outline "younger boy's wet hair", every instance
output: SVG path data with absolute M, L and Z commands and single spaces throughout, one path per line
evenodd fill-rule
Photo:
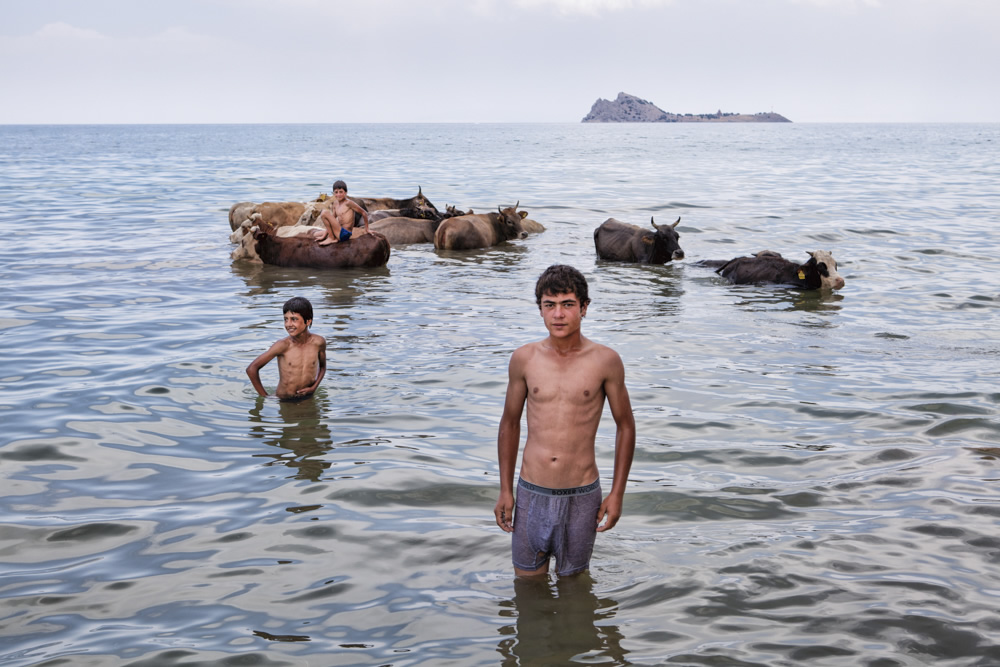
M 306 323 L 310 322 L 313 318 L 313 309 L 311 303 L 305 297 L 293 297 L 284 303 L 283 308 L 283 314 L 290 312 L 298 313 Z
M 332 190 L 335 191 L 338 189 L 342 189 L 347 193 L 347 187 L 346 183 L 342 180 L 338 180 L 333 183 Z
M 540 307 L 543 295 L 552 295 L 564 293 L 574 293 L 582 306 L 589 304 L 588 285 L 586 280 L 580 271 L 570 266 L 557 264 L 549 267 L 543 272 L 536 283 L 535 291 L 536 299 L 536 304 Z

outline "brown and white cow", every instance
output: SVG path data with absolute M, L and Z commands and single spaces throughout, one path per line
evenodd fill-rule
M 836 290 L 844 287 L 845 281 L 837 271 L 837 262 L 829 251 L 809 251 L 810 259 L 800 264 L 784 259 L 779 253 L 772 251 L 761 251 L 752 256 L 738 257 L 724 262 L 708 260 L 704 264 L 710 266 L 719 265 L 715 272 L 735 284 L 784 284 L 807 290 Z
M 245 202 L 239 202 L 231 207 L 229 211 L 229 219 L 231 230 L 235 232 L 245 220 L 249 219 L 255 214 L 259 214 L 259 219 L 272 225 L 277 226 L 293 225 L 297 223 L 306 211 L 307 204 L 299 202 L 265 202 L 261 203 Z
M 651 216 L 652 231 L 611 218 L 603 222 L 594 232 L 595 249 L 599 258 L 616 261 L 651 264 L 664 264 L 673 260 L 683 259 L 685 255 L 679 244 L 679 235 L 676 230 L 680 217 L 672 224 L 657 225 Z
M 482 248 L 497 245 L 511 239 L 527 237 L 527 232 L 523 230 L 522 221 L 527 215 L 527 211 L 516 211 L 519 201 L 515 206 L 502 209 L 498 206 L 498 211 L 485 214 L 473 214 L 448 218 L 441 222 L 434 236 L 434 244 L 436 249 L 458 250 Z

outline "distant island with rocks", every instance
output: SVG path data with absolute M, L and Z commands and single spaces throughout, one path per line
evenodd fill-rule
M 581 121 L 585 123 L 656 122 L 792 122 L 780 114 L 772 112 L 765 112 L 753 114 L 728 113 L 720 111 L 710 114 L 677 114 L 666 112 L 650 102 L 621 91 L 614 101 L 599 98 L 593 105 L 589 113 Z

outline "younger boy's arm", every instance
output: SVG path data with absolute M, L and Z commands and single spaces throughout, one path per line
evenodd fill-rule
M 259 375 L 260 369 L 281 353 L 282 349 L 281 344 L 284 341 L 278 341 L 271 346 L 268 350 L 260 355 L 247 366 L 246 371 L 252 385 L 259 395 L 266 397 L 268 395 L 261 382 Z

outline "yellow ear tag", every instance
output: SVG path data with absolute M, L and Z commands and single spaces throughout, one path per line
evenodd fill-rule
M 804 280 L 805 279 L 805 275 L 803 271 L 800 270 L 798 273 L 798 277 L 800 280 Z

